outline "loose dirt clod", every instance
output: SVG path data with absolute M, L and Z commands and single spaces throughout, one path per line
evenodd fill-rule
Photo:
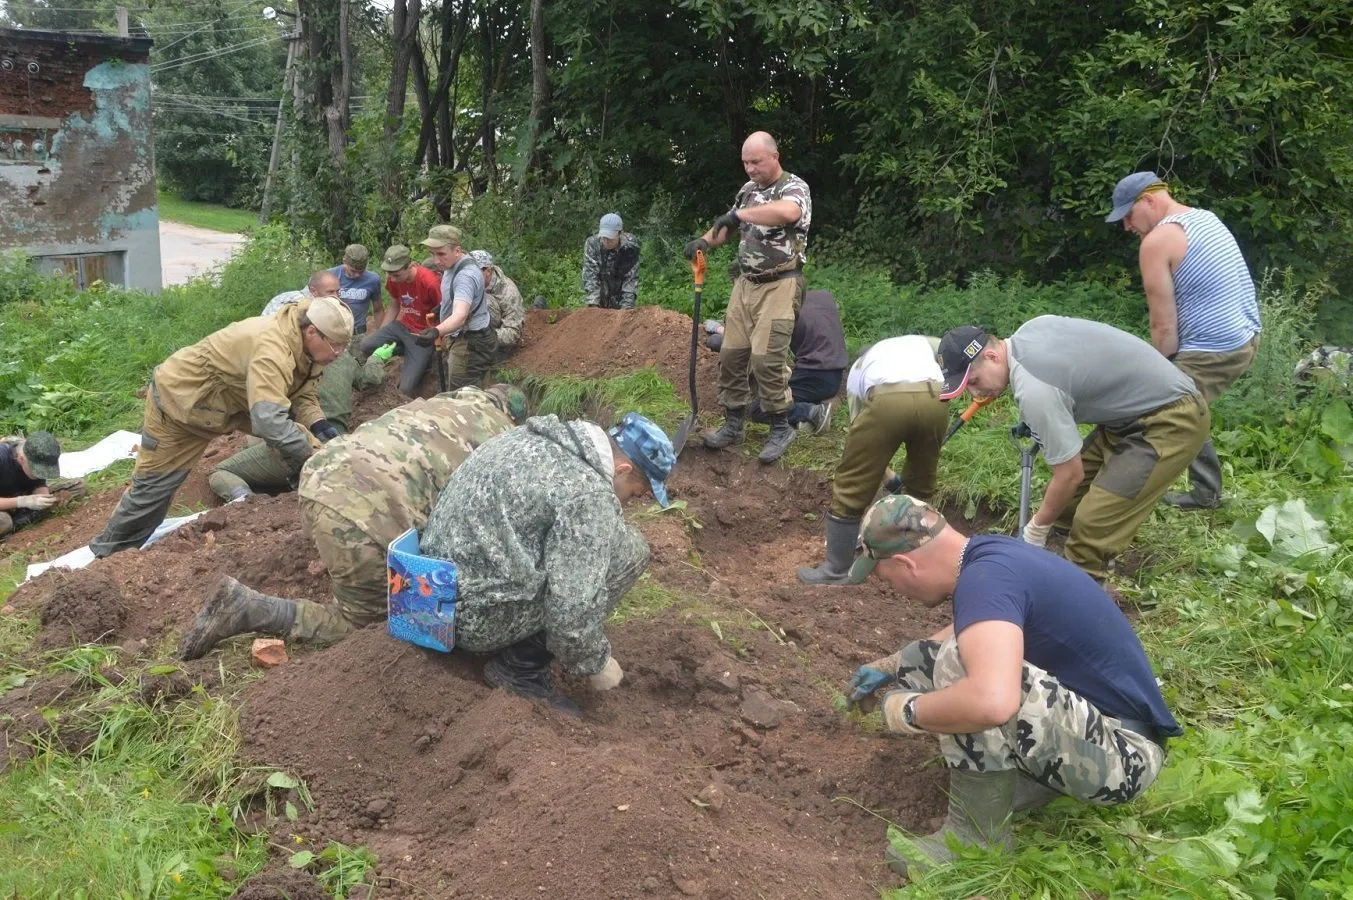
M 128 618 L 128 607 L 121 590 L 106 573 L 87 570 L 55 570 L 47 575 L 47 597 L 41 601 L 40 621 L 42 628 L 37 640 L 38 646 L 44 649 L 95 643 L 112 643 Z

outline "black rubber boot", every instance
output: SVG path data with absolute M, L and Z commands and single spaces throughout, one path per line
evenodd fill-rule
M 758 458 L 762 463 L 772 463 L 780 459 L 796 436 L 796 429 L 788 423 L 788 417 L 786 413 L 769 415 L 770 427 L 770 432 L 765 444 Z
M 848 574 L 854 559 L 861 517 L 839 517 L 829 512 L 827 516 L 826 557 L 823 563 L 815 568 L 799 568 L 796 572 L 801 583 L 813 585 L 833 585 L 848 584 Z
M 503 649 L 485 664 L 483 678 L 488 685 L 506 690 L 531 700 L 544 702 L 553 708 L 572 716 L 581 717 L 583 711 L 557 689 L 551 674 L 552 653 L 547 649 L 542 634 L 538 634 Z
M 227 576 L 222 578 L 181 643 L 179 658 L 186 660 L 196 659 L 206 654 L 222 640 L 237 635 L 252 632 L 284 638 L 290 631 L 296 619 L 296 604 L 290 600 L 270 596 L 251 589 Z
M 725 408 L 725 421 L 718 429 L 705 432 L 702 436 L 703 444 L 710 449 L 721 450 L 741 442 L 744 437 L 744 414 L 745 408 Z

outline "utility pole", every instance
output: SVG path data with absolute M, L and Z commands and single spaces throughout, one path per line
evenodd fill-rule
M 129 13 L 127 8 L 119 5 L 115 10 L 116 24 L 118 35 L 122 37 L 129 37 Z
M 266 177 L 261 208 L 259 218 L 260 224 L 266 224 L 270 214 L 274 190 L 274 182 L 280 159 L 280 146 L 283 129 L 286 98 L 292 92 L 294 79 L 294 65 L 300 36 L 298 32 L 288 36 L 288 51 L 285 68 L 283 92 L 280 99 L 268 169 Z

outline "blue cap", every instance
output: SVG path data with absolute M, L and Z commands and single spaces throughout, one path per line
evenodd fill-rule
M 1132 207 L 1146 189 L 1157 184 L 1164 185 L 1163 181 L 1155 172 L 1143 171 L 1134 173 L 1120 180 L 1113 191 L 1112 197 L 1113 209 L 1107 217 L 1104 222 L 1113 223 L 1120 221 L 1130 212 Z
M 671 441 L 663 430 L 649 419 L 637 413 L 631 412 L 624 415 L 616 425 L 607 432 L 624 453 L 648 478 L 655 498 L 664 509 L 670 505 L 665 487 L 665 483 L 676 463 L 676 455 Z
M 623 223 L 621 217 L 616 213 L 608 213 L 601 217 L 599 225 L 598 236 L 609 239 L 614 238 L 620 233 L 623 228 Z

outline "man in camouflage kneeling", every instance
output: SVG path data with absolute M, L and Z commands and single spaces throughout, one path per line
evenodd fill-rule
M 510 385 L 498 384 L 484 391 L 473 387 L 412 401 L 358 427 L 353 433 L 330 441 L 308 461 L 301 473 L 298 494 L 304 527 L 328 569 L 337 605 L 271 597 L 244 586 L 228 576 L 220 581 L 183 641 L 179 655 L 185 659 L 198 659 L 226 637 L 253 631 L 303 642 L 334 643 L 354 629 L 385 619 L 387 611 L 386 555 L 389 543 L 411 527 L 422 531 L 444 485 L 474 449 L 526 419 L 525 395 Z
M 862 582 L 873 572 L 899 592 L 932 607 L 952 596 L 954 622 L 928 639 L 912 642 L 896 653 L 860 668 L 849 683 L 849 699 L 855 703 L 888 686 L 881 708 L 887 730 L 903 735 L 937 734 L 950 775 L 950 803 L 941 831 L 909 840 L 904 851 L 888 848 L 889 865 L 901 874 L 914 875 L 953 859 L 949 838 L 965 844 L 1007 848 L 1012 844 L 1010 816 L 1065 795 L 1091 804 L 1110 805 L 1131 801 L 1153 783 L 1163 765 L 1165 739 L 1183 733 L 1165 704 L 1141 644 L 1118 607 L 1089 575 L 1060 557 L 1013 538 L 994 535 L 964 536 L 950 527 L 936 509 L 905 494 L 884 497 L 869 509 L 861 526 L 861 547 L 851 571 L 852 582 Z

